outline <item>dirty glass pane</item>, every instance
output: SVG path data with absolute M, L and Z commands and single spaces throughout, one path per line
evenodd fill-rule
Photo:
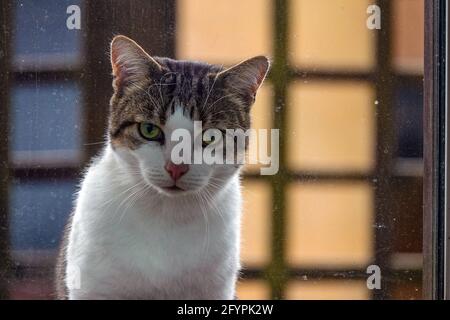
M 237 291 L 237 295 L 238 299 L 243 300 L 266 300 L 270 298 L 270 289 L 266 282 L 259 280 L 246 280 L 238 283 Z
M 423 185 L 420 177 L 403 177 L 394 178 L 392 182 L 394 199 L 398 200 L 393 204 L 392 221 L 393 227 L 395 231 L 392 237 L 392 245 L 397 253 L 417 253 L 419 256 L 412 255 L 411 257 L 416 257 L 416 259 L 411 259 L 410 262 L 416 261 L 415 267 L 420 266 L 421 253 L 422 249 L 422 239 L 420 236 L 423 231 L 421 222 L 423 201 L 422 192 Z M 417 263 L 418 258 L 419 262 Z
M 58 1 L 46 0 L 32 1 L 34 0 L 22 0 L 18 1 L 14 1 L 14 13 L 13 42 L 12 46 L 14 54 L 13 62 L 17 69 L 56 68 L 66 68 L 78 64 L 81 57 L 82 40 L 81 40 L 82 34 L 80 30 L 67 28 L 66 23 L 68 16 L 66 12 L 67 8 L 71 5 L 81 5 L 83 1 L 79 0 L 62 0 Z
M 334 280 L 330 280 L 308 281 L 307 279 L 304 281 L 296 281 L 289 284 L 287 290 L 287 299 L 296 300 L 366 300 L 370 298 L 370 293 L 366 286 L 365 281 L 348 281 L 344 280 L 338 281 Z
M 249 141 L 250 146 L 249 149 L 259 153 L 262 146 L 270 153 L 270 132 L 269 130 L 273 128 L 273 121 L 274 111 L 272 108 L 271 100 L 273 99 L 273 88 L 269 85 L 263 85 L 260 89 L 254 105 L 251 110 L 252 124 L 252 128 L 258 130 L 262 129 L 267 131 L 267 135 L 263 136 L 267 138 L 265 144 L 263 144 L 263 140 L 259 137 L 259 133 L 254 139 L 250 138 Z M 251 174 L 257 174 L 263 165 L 260 161 L 256 163 L 247 163 L 244 168 L 244 171 Z
M 270 214 L 271 210 L 270 206 L 272 200 L 270 186 L 268 183 L 260 182 L 253 182 L 249 181 L 244 183 L 243 189 L 245 197 L 242 226 L 242 240 L 243 246 L 241 256 L 243 263 L 248 267 L 262 267 L 266 265 L 270 262 Z
M 422 133 L 423 129 L 423 123 L 422 119 L 423 113 L 423 93 L 421 89 L 421 83 L 399 83 L 395 92 L 395 107 L 396 127 L 395 129 L 397 137 L 397 156 L 407 158 L 421 158 L 423 151 L 423 137 Z
M 392 298 L 398 300 L 418 300 L 422 299 L 422 286 L 421 279 L 415 279 L 414 282 L 406 283 L 408 282 L 402 281 L 396 281 L 393 285 L 393 293 Z
M 287 138 L 289 145 L 288 162 L 292 169 L 311 171 L 358 171 L 366 172 L 372 168 L 375 162 L 375 119 L 376 101 L 372 87 L 367 83 L 362 82 L 318 81 L 294 82 L 289 89 L 289 102 L 287 123 L 288 127 Z
M 232 63 L 256 55 L 272 53 L 273 22 L 272 17 L 273 2 L 269 0 L 249 0 L 245 1 L 235 0 L 221 0 L 217 1 L 199 0 L 178 0 L 177 5 L 177 56 L 184 59 L 205 60 L 217 63 Z M 219 14 L 205 14 L 214 12 Z
M 419 74 L 423 73 L 423 67 L 424 61 L 423 57 L 424 49 L 424 0 L 397 0 L 393 2 L 394 18 L 393 29 L 393 62 L 395 67 L 399 72 L 413 74 Z
M 287 256 L 288 264 L 295 266 L 313 269 L 317 268 L 334 269 L 366 266 L 373 258 L 373 226 L 374 222 L 373 211 L 373 193 L 369 185 L 362 183 L 325 183 L 315 182 L 290 185 L 288 191 Z
M 52 83 L 41 83 L 37 85 L 32 83 L 24 83 L 17 86 L 11 91 L 11 102 L 12 108 L 11 116 L 12 122 L 10 128 L 12 138 L 11 146 L 13 161 L 20 162 L 30 162 L 34 159 L 44 161 L 55 161 L 54 156 L 73 162 L 79 156 L 81 143 L 81 93 L 78 85 L 68 82 L 54 82 Z
M 337 0 L 332 1 L 322 0 L 299 0 L 290 2 L 290 45 L 289 56 L 293 65 L 297 67 L 324 70 L 343 70 L 347 71 L 371 69 L 374 65 L 375 59 L 375 35 L 366 26 L 366 9 L 373 1 L 365 0 L 354 1 L 350 0 Z
M 73 195 L 76 190 L 76 181 L 71 180 L 53 181 L 50 180 L 25 182 L 17 180 L 12 182 L 11 189 L 11 219 L 10 223 L 11 241 L 11 248 L 14 250 L 35 250 L 56 249 L 59 245 L 62 230 L 72 210 L 72 203 Z

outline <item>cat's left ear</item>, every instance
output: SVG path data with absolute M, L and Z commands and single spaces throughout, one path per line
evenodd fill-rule
M 233 93 L 239 96 L 246 105 L 249 106 L 254 102 L 257 91 L 261 85 L 267 74 L 270 66 L 270 63 L 268 58 L 264 56 L 258 56 L 244 61 L 232 67 L 221 72 L 217 75 L 218 79 L 223 79 L 225 87 Z

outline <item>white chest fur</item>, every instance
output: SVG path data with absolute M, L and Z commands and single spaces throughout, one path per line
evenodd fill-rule
M 70 299 L 230 299 L 234 297 L 235 283 L 239 267 L 239 258 L 241 197 L 238 174 L 234 175 L 214 198 L 200 199 L 194 196 L 175 198 L 164 197 L 152 191 L 140 195 L 130 196 L 138 187 L 132 188 L 134 183 L 130 177 L 123 176 L 111 150 L 107 150 L 102 157 L 87 172 L 76 201 L 76 207 L 72 222 L 67 250 L 67 277 L 66 282 Z

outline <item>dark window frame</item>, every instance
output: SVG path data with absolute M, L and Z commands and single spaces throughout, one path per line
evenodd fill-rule
M 446 47 L 448 34 L 448 5 L 446 0 L 431 0 L 426 2 L 425 14 L 425 65 L 424 110 L 424 232 L 423 248 L 424 260 L 423 290 L 425 299 L 449 299 L 449 292 L 448 265 L 445 260 L 448 255 L 445 251 L 448 240 L 448 226 L 445 225 L 446 219 L 450 218 L 446 206 L 448 188 L 447 183 L 446 171 L 448 163 L 446 157 L 446 136 L 448 128 L 446 121 L 448 114 L 447 96 L 448 92 L 448 80 L 446 74 L 448 52 Z
M 9 165 L 8 161 L 9 157 L 9 144 L 8 138 L 4 138 L 0 144 L 0 255 L 3 259 L 0 259 L 0 300 L 8 298 L 8 280 L 10 269 L 9 249 L 7 245 L 9 241 L 8 222 L 9 192 Z M 8 137 L 9 129 L 9 98 L 8 94 L 10 86 L 10 74 L 8 71 L 9 62 L 11 58 L 10 53 L 10 45 L 11 41 L 9 32 L 0 32 L 0 48 L 1 52 L 0 67 L 0 137 Z M 11 3 L 7 2 L 0 6 L 0 18 L 5 27 L 9 25 L 10 21 Z

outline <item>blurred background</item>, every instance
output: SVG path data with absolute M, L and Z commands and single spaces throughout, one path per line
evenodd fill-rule
M 112 93 L 108 44 L 115 34 L 124 34 L 138 41 L 150 54 L 230 65 L 255 55 L 266 54 L 272 58 L 273 66 L 268 79 L 259 92 L 253 111 L 254 128 L 280 128 L 280 172 L 274 176 L 260 176 L 257 165 L 245 167 L 242 259 L 244 267 L 236 295 L 242 299 L 420 299 L 422 275 L 422 119 L 424 0 L 285 0 L 155 0 L 149 1 L 13 0 L 1 2 L 0 91 L 0 275 L 0 297 L 12 299 L 52 299 L 52 279 L 56 253 L 63 227 L 70 212 L 81 170 L 102 145 L 109 100 Z M 381 290 L 368 290 L 366 268 L 372 264 L 379 265 L 382 275 Z M 381 30 L 370 30 L 366 25 L 367 7 L 376 3 L 381 9 Z M 78 5 L 81 10 L 81 29 L 69 30 L 66 26 L 68 5 Z

